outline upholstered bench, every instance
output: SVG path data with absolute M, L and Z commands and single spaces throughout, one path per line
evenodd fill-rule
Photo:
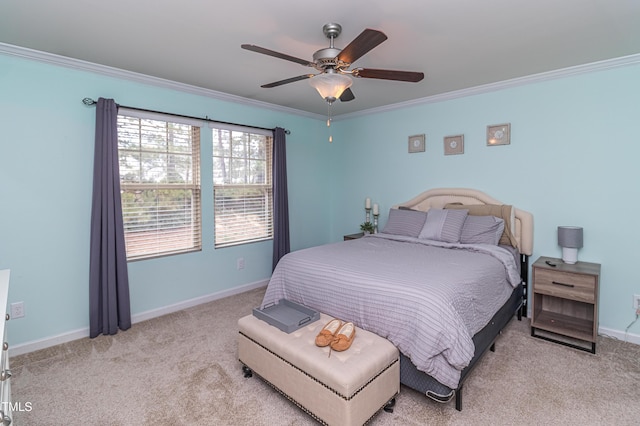
M 350 348 L 342 352 L 332 351 L 329 357 L 329 347 L 322 348 L 315 346 L 315 337 L 331 317 L 321 314 L 320 319 L 289 334 L 251 315 L 241 318 L 238 323 L 239 328 L 238 357 L 247 378 L 254 372 L 294 403 L 323 424 L 344 426 L 364 424 L 382 408 L 391 412 L 400 387 L 399 376 L 399 355 L 397 350 L 389 341 L 357 327 L 356 336 Z

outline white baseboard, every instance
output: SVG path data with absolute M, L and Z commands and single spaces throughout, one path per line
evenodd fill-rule
M 243 285 L 211 294 L 191 299 L 174 304 L 132 315 L 132 323 L 136 323 L 168 314 L 230 296 L 266 286 L 269 279 Z M 76 340 L 89 337 L 90 329 L 87 327 L 57 335 L 16 345 L 9 348 L 10 357 L 16 356 L 43 349 Z
M 610 337 L 623 341 L 640 345 L 640 335 L 631 333 L 625 333 L 624 331 L 607 328 L 603 327 L 599 327 L 598 334 L 603 336 Z
M 132 323 L 136 323 L 185 309 L 202 304 L 252 290 L 261 287 L 265 287 L 270 280 L 266 279 L 259 281 L 243 285 L 215 293 L 191 299 L 171 305 L 133 315 L 132 316 Z

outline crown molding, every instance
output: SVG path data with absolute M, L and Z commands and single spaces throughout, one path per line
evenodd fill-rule
M 327 119 L 322 115 L 313 113 L 234 95 L 183 83 L 156 77 L 77 59 L 8 44 L 0 42 L 0 54 L 4 54 L 82 71 L 86 71 L 103 75 L 164 88 L 235 103 L 316 119 Z
M 169 89 L 225 101 L 316 119 L 326 120 L 326 117 L 322 115 L 229 94 L 191 85 L 129 71 L 54 54 L 8 44 L 0 42 L 0 54 L 5 54 L 78 70 L 91 72 L 117 78 Z M 554 80 L 577 75 L 638 64 L 640 63 L 640 54 L 625 56 L 531 75 L 439 94 L 409 101 L 392 104 L 351 113 L 336 115 L 331 119 L 338 121 L 422 105 L 436 103 L 541 82 Z
M 627 56 L 586 64 L 570 67 L 502 81 L 449 92 L 413 100 L 355 112 L 338 115 L 332 118 L 336 121 L 391 111 L 421 105 L 436 103 L 460 98 L 497 91 L 509 88 L 517 87 L 535 83 L 554 80 L 572 76 L 638 64 L 640 63 L 640 54 L 635 54 Z

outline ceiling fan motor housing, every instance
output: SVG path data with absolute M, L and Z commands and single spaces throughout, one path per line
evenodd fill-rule
M 320 49 L 313 54 L 313 60 L 315 64 L 315 68 L 321 71 L 328 69 L 338 69 L 347 68 L 350 64 L 338 60 L 337 57 L 343 49 L 334 48 L 334 39 L 338 37 L 341 33 L 342 29 L 341 25 L 336 23 L 328 23 L 323 26 L 323 32 L 326 37 L 330 39 L 330 45 L 328 48 Z
M 322 68 L 330 67 L 334 67 L 338 64 L 337 57 L 342 49 L 332 48 L 331 47 L 318 50 L 313 55 L 313 59 L 315 64 Z

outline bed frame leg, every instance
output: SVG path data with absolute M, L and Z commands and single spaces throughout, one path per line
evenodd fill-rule
M 460 386 L 455 392 L 455 399 L 456 397 L 455 406 L 457 411 L 462 411 L 462 386 Z
M 495 352 L 495 341 L 490 347 L 490 351 L 493 352 Z
M 529 256 L 522 254 L 521 257 L 521 274 L 523 290 L 523 302 L 521 307 L 518 311 L 518 320 L 521 321 L 523 317 L 527 318 L 527 310 L 528 288 L 528 272 Z

